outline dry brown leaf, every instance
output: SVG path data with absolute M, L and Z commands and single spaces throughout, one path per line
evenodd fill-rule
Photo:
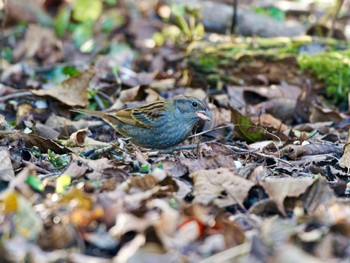
M 282 149 L 281 148 L 281 153 L 283 156 L 287 156 L 291 159 L 297 159 L 298 157 L 305 156 L 319 155 L 330 154 L 337 154 L 335 155 L 341 154 L 341 148 L 338 146 L 332 143 L 313 143 L 315 144 L 296 145 L 290 144 L 292 145 L 288 145 Z
M 325 202 L 319 206 L 318 206 L 316 211 L 314 213 L 315 216 L 320 219 L 328 225 L 342 224 L 346 224 L 350 227 L 350 205 L 349 200 L 345 200 L 333 198 L 332 200 Z
M 222 228 L 222 232 L 224 236 L 225 242 L 227 247 L 231 247 L 239 245 L 243 243 L 245 239 L 245 235 L 243 230 L 239 223 L 235 221 L 230 219 L 225 215 L 221 214 L 216 219 L 216 223 Z
M 76 77 L 72 77 L 64 81 L 60 84 L 49 89 L 45 90 L 30 90 L 34 95 L 41 96 L 48 96 L 53 98 L 69 106 L 75 106 L 86 107 L 89 102 L 87 95 L 87 90 L 89 86 L 89 83 L 95 74 L 93 66 Z
M 344 115 L 346 114 L 340 113 L 338 109 L 330 109 L 325 107 L 321 105 L 317 105 L 316 103 L 313 103 L 311 109 L 310 122 L 314 123 L 315 122 L 325 122 L 330 121 L 338 123 L 339 122 L 343 120 L 348 116 Z
M 349 203 L 342 202 L 344 203 L 338 202 L 333 203 L 335 204 L 330 205 L 327 209 L 327 214 L 328 218 L 331 223 L 336 224 L 345 223 L 350 224 L 350 210 Z
M 4 181 L 8 182 L 12 180 L 15 176 L 12 165 L 9 153 L 7 150 L 4 149 L 0 151 L 0 181 Z
M 91 133 L 88 128 L 86 128 L 84 129 L 78 130 L 78 131 L 72 134 L 71 134 L 70 138 L 66 141 L 65 146 L 68 147 L 79 147 L 83 146 L 86 136 L 89 136 Z
M 83 158 L 79 156 L 73 155 L 72 161 L 73 160 L 75 160 L 82 163 L 86 165 L 93 171 L 98 172 L 102 172 L 106 170 L 107 169 L 113 168 L 113 165 L 111 161 L 106 158 L 102 158 L 97 160 L 88 160 Z
M 130 187 L 137 188 L 143 190 L 147 190 L 151 189 L 157 185 L 158 181 L 156 177 L 151 174 L 146 175 L 141 177 L 131 177 L 128 181 Z
M 170 206 L 169 203 L 162 199 L 153 199 L 147 203 L 147 207 L 149 211 L 146 217 L 151 219 L 152 223 L 159 234 L 163 235 L 164 234 L 168 236 L 172 236 L 174 235 L 179 222 L 179 212 Z
M 65 170 L 63 174 L 67 174 L 68 175 L 72 178 L 75 179 L 79 178 L 85 174 L 87 172 L 88 168 L 86 165 L 78 164 L 78 162 L 76 161 L 72 161 L 69 165 L 67 169 Z
M 233 174 L 229 169 L 223 168 L 212 170 L 200 170 L 189 175 L 194 180 L 194 189 L 193 193 L 194 197 L 194 202 L 205 204 L 208 204 L 212 202 L 218 206 L 223 207 L 236 204 L 240 205 L 242 207 L 245 199 L 249 191 L 255 184 L 250 181 L 242 178 L 238 176 Z
M 255 124 L 259 124 L 264 127 L 271 127 L 277 130 L 282 132 L 288 130 L 288 126 L 284 124 L 279 120 L 274 117 L 270 114 L 264 114 L 258 117 L 255 121 L 254 119 Z
M 342 157 L 340 158 L 339 163 L 340 167 L 349 169 L 348 170 L 348 174 L 350 170 L 350 128 L 348 131 L 346 144 L 345 144 Z
M 295 116 L 300 119 L 305 121 L 309 121 L 310 116 L 311 112 L 311 108 L 310 106 L 317 100 L 317 96 L 316 93 L 311 84 L 311 81 L 308 80 L 303 83 L 302 87 L 302 91 L 298 97 L 295 109 Z
M 118 110 L 124 107 L 128 102 L 132 102 L 138 101 L 145 100 L 146 103 L 150 103 L 158 100 L 162 100 L 162 97 L 155 91 L 153 89 L 147 88 L 144 86 L 137 86 L 132 88 L 121 91 L 119 97 L 116 101 L 109 109 L 109 111 L 114 110 Z
M 271 114 L 275 117 L 279 119 L 288 120 L 293 118 L 296 105 L 296 100 L 294 99 L 280 98 L 277 98 L 262 102 L 254 106 L 253 113 L 256 115 L 258 115 L 265 112 Z
M 7 18 L 5 19 L 11 21 L 15 20 L 15 22 L 26 22 L 26 24 L 35 23 L 45 25 L 52 25 L 52 19 L 44 9 L 42 1 L 36 1 L 16 0 L 7 1 L 3 2 L 6 6 L 5 8 L 7 15 L 6 13 Z
M 329 203 L 333 202 L 336 198 L 334 192 L 331 188 L 329 184 L 329 183 L 325 177 L 320 177 L 322 178 L 317 179 L 309 189 L 307 193 L 307 195 L 303 196 L 302 201 L 303 199 L 303 209 L 305 209 L 309 214 L 313 214 L 316 211 L 325 207 L 327 211 Z
M 246 178 L 247 179 L 253 182 L 253 183 L 257 183 L 267 176 L 267 169 L 263 165 L 259 165 L 250 171 Z
M 100 124 L 102 122 L 98 121 L 89 121 L 89 122 L 83 119 L 81 119 L 78 121 L 73 121 L 64 117 L 53 114 L 51 114 L 44 124 L 54 129 L 64 136 L 68 136 L 74 132 L 81 129 L 94 126 L 96 122 L 96 124 Z
M 52 127 L 39 123 L 41 122 L 36 122 L 33 127 L 32 129 L 34 134 L 35 134 L 44 138 L 53 140 L 57 140 L 59 137 L 60 133 L 52 128 Z M 26 124 L 28 123 L 26 122 L 25 122 Z
M 54 141 L 49 139 L 44 138 L 40 136 L 33 134 L 26 134 L 22 132 L 18 131 L 12 131 L 6 133 L 0 134 L 0 138 L 4 138 L 4 137 L 8 138 L 11 142 L 16 141 L 21 139 L 25 141 L 25 142 L 28 147 L 32 147 L 37 146 L 41 152 L 47 152 L 48 149 L 50 149 L 56 153 L 60 154 L 72 152 L 69 149 L 60 145 Z
M 304 193 L 309 186 L 313 184 L 315 180 L 307 178 L 292 178 L 288 177 L 282 178 L 274 178 L 270 177 L 260 183 L 261 184 L 270 197 L 270 198 L 274 200 L 280 212 L 284 215 L 286 215 L 286 213 L 284 205 L 284 201 L 286 197 L 297 197 Z
M 295 234 L 297 232 L 295 228 L 296 224 L 294 221 L 285 220 L 279 217 L 275 216 L 275 217 L 268 218 L 264 220 L 260 228 L 261 234 L 261 238 L 263 242 L 263 243 L 272 248 L 277 248 L 285 244 L 290 240 L 291 236 Z
M 35 57 L 45 65 L 54 63 L 59 61 L 63 59 L 62 45 L 60 41 L 56 38 L 55 33 L 53 29 L 45 28 L 34 24 L 30 24 L 27 30 L 25 37 L 23 41 L 18 44 L 13 52 L 13 56 L 17 62 L 21 59 L 31 59 Z
M 66 248 L 74 243 L 74 232 L 72 226 L 68 224 L 66 224 L 61 221 L 58 223 L 52 224 L 52 221 L 48 218 L 45 220 L 47 220 L 46 224 L 44 224 L 46 231 L 42 231 L 40 234 L 37 242 L 40 247 L 45 250 L 62 249 Z
M 178 177 L 183 175 L 187 172 L 191 173 L 197 171 L 205 169 L 208 170 L 220 168 L 224 168 L 235 169 L 236 167 L 233 161 L 232 152 L 227 148 L 221 145 L 213 144 L 207 144 L 206 146 L 201 148 L 202 154 L 206 157 L 201 157 L 197 159 L 187 158 L 183 155 L 179 157 L 177 162 L 164 162 L 164 167 L 168 174 Z

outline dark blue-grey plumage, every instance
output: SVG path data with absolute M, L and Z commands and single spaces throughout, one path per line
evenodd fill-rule
M 202 119 L 210 121 L 211 115 L 206 105 L 200 100 L 194 97 L 180 96 L 164 101 L 158 101 L 139 107 L 119 111 L 113 114 L 84 110 L 77 111 L 100 117 L 108 123 L 117 131 L 124 136 L 130 138 L 133 143 L 142 147 L 154 149 L 163 149 L 172 147 L 184 141 L 189 136 L 197 122 Z

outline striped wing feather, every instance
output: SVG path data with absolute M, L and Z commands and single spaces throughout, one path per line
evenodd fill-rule
M 166 107 L 166 101 L 158 101 L 153 103 L 139 107 L 131 109 L 127 109 L 119 111 L 113 115 L 116 118 L 120 121 L 126 124 L 148 128 L 150 128 L 154 126 L 155 121 L 159 119 L 160 117 L 164 115 L 164 111 Z

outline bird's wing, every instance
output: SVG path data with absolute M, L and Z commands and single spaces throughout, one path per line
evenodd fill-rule
M 126 124 L 142 127 L 149 128 L 153 127 L 156 121 L 165 114 L 165 110 L 167 105 L 165 101 L 159 101 L 150 104 L 135 108 L 131 109 L 127 109 L 118 111 L 117 113 L 113 114 L 113 116 L 122 122 Z

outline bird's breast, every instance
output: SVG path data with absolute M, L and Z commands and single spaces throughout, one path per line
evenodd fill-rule
M 171 147 L 176 145 L 184 141 L 188 137 L 192 130 L 194 124 L 189 124 L 178 118 L 174 118 L 171 116 L 166 118 L 165 116 L 160 118 L 155 122 L 154 126 L 150 128 L 138 127 L 121 127 L 121 134 L 130 137 L 134 143 L 142 147 L 154 149 L 162 149 Z

